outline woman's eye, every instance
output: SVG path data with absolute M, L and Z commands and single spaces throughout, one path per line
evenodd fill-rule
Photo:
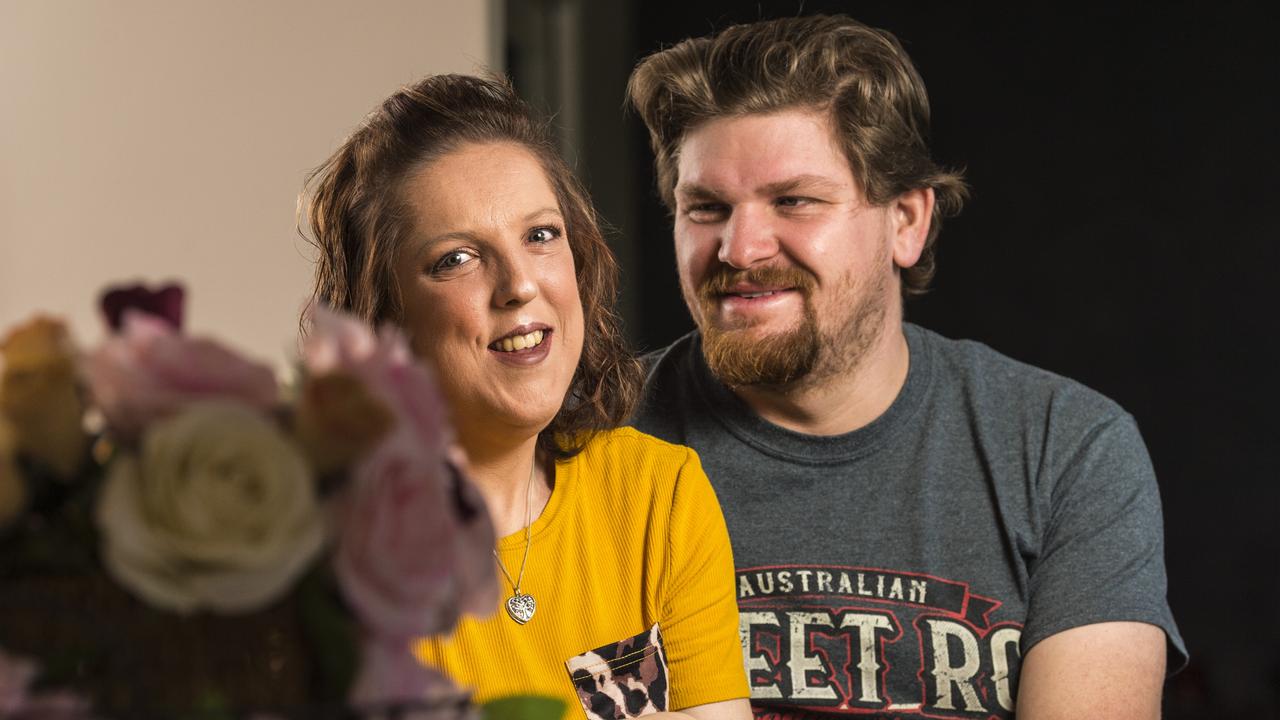
M 530 242 L 543 244 L 551 242 L 561 236 L 561 229 L 551 226 L 545 226 L 532 229 L 526 238 Z
M 461 250 L 455 250 L 446 254 L 439 259 L 432 268 L 432 272 L 438 272 L 445 271 L 456 268 L 470 261 L 475 257 L 472 253 Z

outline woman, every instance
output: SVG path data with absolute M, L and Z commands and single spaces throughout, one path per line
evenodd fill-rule
M 315 298 L 375 323 L 394 322 L 405 328 L 416 354 L 434 363 L 460 440 L 500 537 L 494 552 L 507 592 L 500 611 L 485 619 L 466 618 L 449 637 L 423 639 L 416 648 L 419 657 L 474 690 L 479 701 L 516 693 L 554 694 L 596 718 L 675 709 L 699 718 L 748 718 L 728 536 L 713 493 L 694 452 L 618 426 L 630 415 L 638 387 L 638 367 L 625 346 L 612 310 L 617 270 L 585 194 L 523 102 L 503 82 L 462 76 L 436 76 L 397 92 L 385 101 L 311 178 L 308 218 L 320 251 Z

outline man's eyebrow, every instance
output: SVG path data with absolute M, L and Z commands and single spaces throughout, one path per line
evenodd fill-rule
M 756 193 L 771 196 L 792 194 L 798 192 L 837 192 L 842 188 L 842 184 L 823 175 L 811 174 L 802 174 L 763 185 L 757 189 Z M 675 195 L 688 200 L 710 200 L 719 198 L 718 193 L 709 187 L 695 183 L 682 183 L 675 188 Z
M 760 190 L 766 195 L 784 195 L 794 193 L 798 191 L 820 191 L 833 192 L 840 188 L 841 184 L 821 175 L 807 174 L 803 174 L 765 185 Z
M 681 183 L 675 189 L 675 194 L 683 198 L 694 200 L 701 200 L 714 199 L 718 196 L 714 191 L 707 187 L 696 183 Z

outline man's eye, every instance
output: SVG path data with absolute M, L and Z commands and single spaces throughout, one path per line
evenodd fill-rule
M 803 207 L 812 204 L 813 200 L 810 198 L 794 196 L 784 196 L 777 198 L 776 203 L 782 207 L 792 208 Z
M 714 222 L 722 219 L 728 215 L 728 207 L 720 203 L 698 203 L 686 207 L 686 215 L 694 222 Z
M 559 228 L 552 226 L 544 226 L 531 229 L 526 239 L 530 242 L 542 244 L 549 243 L 560 237 L 563 233 Z
M 476 257 L 471 252 L 460 250 L 456 250 L 448 253 L 441 257 L 433 266 L 431 271 L 436 272 L 447 271 L 462 266 Z

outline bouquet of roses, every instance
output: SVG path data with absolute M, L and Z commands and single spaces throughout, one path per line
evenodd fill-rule
M 280 388 L 272 371 L 215 341 L 182 333 L 182 289 L 173 286 L 154 293 L 135 287 L 106 293 L 101 307 L 110 332 L 100 346 L 81 354 L 59 321 L 39 317 L 5 334 L 0 353 L 0 718 L 183 716 L 228 717 L 267 712 L 277 715 L 355 717 L 435 711 L 467 712 L 466 698 L 412 656 L 412 639 L 449 630 L 462 613 L 489 613 L 496 604 L 492 526 L 450 436 L 443 401 L 428 369 L 414 361 L 404 338 L 391 327 L 376 332 L 356 319 L 315 307 L 301 349 L 299 380 L 289 393 Z

